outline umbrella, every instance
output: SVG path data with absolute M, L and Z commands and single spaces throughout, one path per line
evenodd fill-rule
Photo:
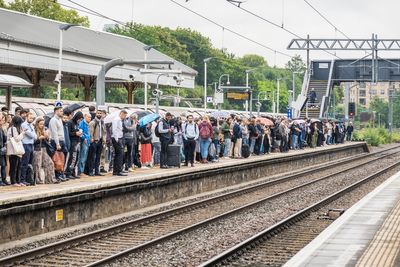
M 274 126 L 274 123 L 270 120 L 266 118 L 260 117 L 258 117 L 257 120 L 259 120 L 261 124 L 265 125 L 266 126 Z
M 223 118 L 227 118 L 230 117 L 230 113 L 225 111 L 215 111 L 211 113 L 211 117 L 213 117 L 217 119 Z
M 139 120 L 147 115 L 152 114 L 150 111 L 138 110 L 139 111 L 135 111 L 134 114 L 136 114 Z
M 119 118 L 119 115 L 121 111 L 122 110 L 117 110 L 113 112 L 106 116 L 105 120 L 104 118 L 104 123 L 109 124 L 107 123 L 112 123 L 118 116 Z M 128 114 L 127 115 L 129 116 L 134 113 L 132 110 L 126 110 Z
M 300 124 L 301 124 L 305 123 L 305 120 L 301 119 L 296 119 L 292 121 L 295 123 Z
M 156 113 L 152 114 L 150 114 L 143 117 L 139 120 L 140 127 L 142 127 L 158 119 L 159 117 L 160 119 L 160 115 Z
M 310 123 L 314 123 L 317 122 L 321 123 L 322 122 L 318 119 L 312 119 L 311 118 Z
M 75 112 L 75 111 L 85 107 L 85 104 L 83 103 L 75 103 L 70 105 L 69 105 L 63 109 L 64 112 L 68 112 L 72 113 Z

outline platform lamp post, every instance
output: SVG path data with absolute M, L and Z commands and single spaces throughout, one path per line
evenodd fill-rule
M 227 81 L 226 84 L 229 85 L 230 85 L 230 78 L 229 74 L 223 74 L 219 77 L 218 84 L 218 91 L 221 92 L 222 79 L 223 77 L 227 77 Z M 221 105 L 219 103 L 218 108 L 219 111 L 221 109 Z
M 258 94 L 256 106 L 257 108 L 257 117 L 260 117 L 260 110 L 262 105 L 260 101 L 260 96 L 261 94 L 265 94 L 264 97 L 264 99 L 262 100 L 266 101 L 268 100 L 266 92 L 259 92 Z
M 68 29 L 72 27 L 77 26 L 76 24 L 63 24 L 59 25 L 59 57 L 58 68 L 58 72 L 54 81 L 57 83 L 57 101 L 60 101 L 61 99 L 61 92 L 62 72 L 62 61 L 63 41 L 63 32 L 68 30 Z
M 277 78 L 277 92 L 276 107 L 276 113 L 279 113 L 279 109 L 280 93 L 280 80 L 281 82 L 282 78 Z
M 214 58 L 212 57 L 208 57 L 210 58 L 206 58 L 202 61 L 204 61 L 204 112 L 206 112 L 207 108 L 207 85 L 208 87 L 207 80 L 207 63 L 212 59 Z
M 246 101 L 246 112 L 249 111 L 249 115 L 251 119 L 252 115 L 252 105 L 253 99 L 252 92 L 252 88 L 251 88 L 247 90 L 249 90 L 250 97 L 249 97 L 250 99 Z M 257 69 L 258 68 L 254 68 L 245 71 L 246 75 L 246 87 L 249 88 L 249 73 L 250 73 Z
M 148 87 L 147 75 L 145 73 L 144 76 L 144 105 L 146 112 L 148 108 L 148 101 L 147 97 Z M 151 49 L 158 46 L 159 45 L 147 45 L 143 47 L 144 51 L 144 61 L 147 61 L 148 53 Z M 144 67 L 144 69 L 147 69 L 148 65 L 149 64 L 145 64 Z

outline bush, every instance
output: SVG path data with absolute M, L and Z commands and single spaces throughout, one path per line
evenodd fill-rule
M 394 140 L 398 140 L 397 142 L 400 142 L 400 134 L 398 133 L 393 134 L 391 138 L 388 132 L 385 128 L 365 128 L 363 129 L 355 132 L 354 135 L 354 139 L 359 140 L 364 140 L 369 144 L 373 146 L 378 146 L 383 144 L 387 144 L 392 142 L 396 142 Z

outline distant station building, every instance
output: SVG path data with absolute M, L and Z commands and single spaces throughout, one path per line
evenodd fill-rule
M 354 102 L 366 108 L 370 108 L 371 101 L 377 97 L 385 102 L 389 102 L 389 94 L 390 90 L 395 90 L 400 88 L 400 82 L 396 82 L 392 81 L 393 82 L 382 82 L 372 83 L 368 82 L 350 83 L 350 102 Z
M 0 73 L 14 75 L 26 79 L 33 84 L 31 91 L 32 97 L 39 97 L 41 85 L 52 85 L 58 69 L 59 55 L 59 42 L 60 34 L 59 26 L 63 23 L 0 8 Z M 63 52 L 62 69 L 63 77 L 62 84 L 63 88 L 78 87 L 84 87 L 84 101 L 93 101 L 93 94 L 96 77 L 102 64 L 112 59 L 119 58 L 126 60 L 144 60 L 144 47 L 147 45 L 135 39 L 102 31 L 97 31 L 78 26 L 63 32 Z M 143 88 L 145 77 L 139 70 L 143 69 L 144 65 L 133 65 L 129 64 L 112 68 L 107 74 L 106 79 L 120 81 L 118 85 L 126 87 L 128 94 L 128 103 L 133 103 L 133 91 L 137 88 Z M 187 88 L 194 88 L 197 71 L 152 48 L 147 55 L 147 60 L 155 60 L 174 61 L 173 69 L 182 71 L 181 76 L 185 79 L 178 85 L 171 75 L 159 76 L 159 84 Z M 148 84 L 157 84 L 158 73 L 147 74 Z M 151 65 L 151 68 L 158 69 L 169 68 L 164 65 Z

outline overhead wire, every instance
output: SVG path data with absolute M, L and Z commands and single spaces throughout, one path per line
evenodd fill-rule
M 72 0 L 66 0 L 82 8 L 77 8 L 72 6 L 61 3 L 59 3 L 61 6 L 66 7 L 70 9 L 76 10 L 81 12 L 106 19 L 112 21 L 121 26 L 126 27 L 127 24 L 121 21 L 112 18 L 87 7 Z M 213 58 L 219 60 L 227 62 L 231 62 L 229 63 L 235 65 L 238 67 L 251 68 L 251 66 L 244 65 L 236 62 L 233 59 L 229 58 L 225 58 L 213 56 Z M 201 47 L 195 43 L 191 42 L 187 42 L 182 40 L 178 40 L 178 42 L 187 45 L 193 46 L 199 48 Z M 144 34 L 147 33 L 137 28 L 136 27 L 135 30 Z
M 349 36 L 342 31 L 336 26 L 324 15 L 317 9 L 308 1 L 306 0 L 302 0 L 310 7 L 322 18 L 338 32 L 348 39 L 352 39 Z
M 249 10 L 244 8 L 239 4 L 236 2 L 230 0 L 226 0 L 228 3 L 240 9 L 245 12 L 262 20 L 276 27 L 281 29 L 290 34 L 300 39 L 304 39 L 299 35 L 288 29 L 282 25 L 278 25 L 278 24 L 253 12 Z M 321 50 L 331 55 L 337 57 L 335 58 L 341 59 L 340 57 L 333 53 L 332 53 L 329 51 L 323 49 Z M 173 0 L 169 0 L 171 1 Z
M 60 3 L 59 4 L 68 8 L 77 10 L 91 15 L 107 19 L 108 20 L 112 21 L 119 25 L 126 27 L 126 23 L 123 22 L 110 17 L 100 13 L 83 5 L 76 2 L 77 1 L 70 0 L 66 0 L 80 7 L 81 8 L 86 9 L 84 10 L 80 9 Z M 243 38 L 253 42 L 275 53 L 276 54 L 277 53 L 291 58 L 294 57 L 290 55 L 282 52 L 278 51 L 258 42 L 244 36 L 238 33 L 236 34 Z M 180 42 L 180 43 L 193 46 L 200 48 L 197 44 L 180 40 L 177 41 Z M 223 30 L 228 30 L 229 32 L 233 32 L 231 30 L 217 23 L 220 28 L 221 26 Z M 199 15 L 208 20 L 209 19 L 205 17 L 200 14 L 197 15 Z M 220 59 L 226 61 L 227 59 L 217 57 Z M 138 30 L 140 29 L 134 29 L 140 32 L 145 33 L 145 32 Z M 179 5 L 186 9 L 188 9 L 178 3 L 177 4 Z M 231 59 L 230 62 L 234 62 Z M 249 67 L 244 65 L 243 65 L 245 67 Z
M 244 35 L 225 26 L 224 26 L 217 22 L 193 10 L 181 4 L 174 0 L 170 0 L 170 2 L 171 2 L 190 12 L 219 27 L 222 29 L 249 41 L 267 49 L 273 52 L 292 58 L 293 56 L 283 52 L 279 51 L 259 42 L 252 39 Z

